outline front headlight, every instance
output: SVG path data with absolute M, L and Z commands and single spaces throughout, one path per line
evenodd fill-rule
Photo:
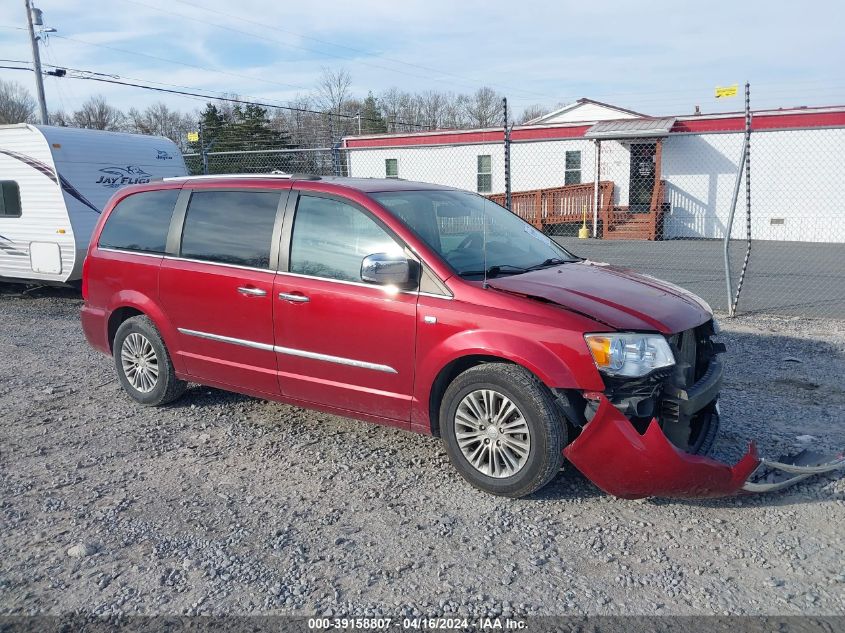
M 585 339 L 596 365 L 600 372 L 611 376 L 642 377 L 657 369 L 674 365 L 675 361 L 667 340 L 660 335 L 629 333 L 603 333 L 601 334 L 586 334 Z

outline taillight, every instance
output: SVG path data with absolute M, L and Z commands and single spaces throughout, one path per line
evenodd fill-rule
M 82 272 L 82 285 L 81 287 L 83 299 L 87 301 L 88 299 L 88 270 L 90 258 L 86 257 L 83 263 Z

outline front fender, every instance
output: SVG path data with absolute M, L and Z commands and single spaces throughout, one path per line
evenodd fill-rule
M 530 371 L 549 387 L 556 388 L 602 391 L 604 385 L 585 347 L 583 352 L 562 342 L 554 343 L 544 343 L 533 337 L 515 333 L 486 330 L 465 330 L 456 333 L 443 340 L 418 359 L 415 394 L 416 405 L 412 419 L 412 426 L 421 429 L 429 428 L 429 404 L 432 388 L 439 375 L 455 361 L 469 356 L 483 356 L 497 358 L 520 365 Z

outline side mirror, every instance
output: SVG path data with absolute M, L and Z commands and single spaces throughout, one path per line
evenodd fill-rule
M 385 253 L 374 253 L 364 258 L 361 267 L 361 279 L 366 282 L 383 285 L 407 286 L 411 280 L 411 266 L 409 260 L 402 255 L 396 255 Z

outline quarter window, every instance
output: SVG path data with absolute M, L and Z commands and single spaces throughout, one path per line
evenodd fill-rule
M 491 155 L 477 155 L 477 191 L 481 193 L 488 193 L 492 191 L 492 166 Z
M 301 196 L 298 203 L 293 229 L 290 257 L 290 272 L 336 280 L 361 282 L 360 272 L 363 258 L 371 254 L 402 252 L 401 248 L 385 230 L 366 214 L 354 206 L 332 199 L 307 196 Z
M 280 194 L 271 192 L 197 191 L 192 193 L 185 220 L 182 237 L 181 256 L 186 258 L 265 269 L 270 267 L 270 251 Z
M 576 150 L 574 151 L 565 151 L 565 185 L 581 184 L 581 150 Z
M 137 193 L 124 198 L 110 213 L 99 239 L 99 247 L 154 253 L 164 253 L 173 210 L 179 194 L 178 188 Z
M 21 217 L 21 207 L 19 185 L 14 181 L 9 180 L 5 181 L 0 181 L 0 217 Z
M 398 159 L 394 158 L 386 158 L 385 161 L 385 172 L 387 178 L 398 178 Z

